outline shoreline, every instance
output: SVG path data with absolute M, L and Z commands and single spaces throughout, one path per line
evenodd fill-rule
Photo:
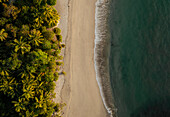
M 97 97 L 102 99 L 102 107 L 104 104 L 105 115 L 97 115 L 102 117 L 107 116 L 107 112 L 109 113 L 111 117 L 114 115 L 112 115 L 115 111 L 113 103 L 113 99 L 111 98 L 110 99 L 107 97 L 111 97 L 111 91 L 110 85 L 106 86 L 103 85 L 105 84 L 109 84 L 109 54 L 110 47 L 106 45 L 109 45 L 110 39 L 109 35 L 105 34 L 109 34 L 108 30 L 102 30 L 108 28 L 107 24 L 107 20 L 105 17 L 108 17 L 108 12 L 107 10 L 109 2 L 106 0 L 102 0 L 104 1 L 95 1 L 94 4 L 93 8 L 95 17 L 92 18 L 96 19 L 93 22 L 93 26 L 95 22 L 95 26 L 93 27 L 95 31 L 93 37 L 94 35 L 93 48 L 93 56 L 90 56 L 93 60 L 94 73 L 96 74 L 95 78 L 97 83 L 98 83 L 97 87 L 99 90 L 100 97 Z M 75 48 L 72 43 L 72 39 L 74 43 L 76 41 L 72 38 L 77 36 L 72 35 L 72 28 L 79 25 L 76 25 L 72 26 L 73 22 L 73 18 L 75 20 L 72 15 L 76 14 L 73 12 L 74 6 L 79 5 L 74 3 L 77 3 L 70 0 L 68 0 L 64 1 L 58 1 L 56 6 L 55 7 L 59 13 L 61 17 L 61 23 L 59 24 L 59 28 L 63 29 L 62 30 L 63 41 L 66 45 L 65 49 L 63 50 L 62 55 L 64 55 L 64 60 L 63 58 L 64 64 L 63 70 L 66 71 L 67 75 L 65 76 L 60 76 L 57 85 L 55 92 L 56 92 L 56 101 L 57 99 L 59 103 L 66 103 L 66 105 L 63 110 L 63 117 L 68 117 L 68 113 L 70 117 L 70 113 L 72 113 L 72 109 L 71 104 L 74 97 L 72 93 L 74 89 L 73 90 L 72 84 L 75 84 L 72 81 L 74 77 L 73 74 L 74 71 L 72 69 L 76 61 L 73 61 L 73 49 L 71 48 Z M 103 80 L 102 77 L 107 77 L 107 80 Z M 88 29 L 92 31 L 92 27 L 88 28 Z M 104 66 L 100 66 L 101 61 Z M 104 61 L 99 60 L 102 58 Z M 102 47 L 101 51 L 99 49 Z M 99 53 L 103 53 L 104 54 L 99 54 Z M 100 73 L 104 72 L 104 74 Z M 103 86 L 105 87 L 107 88 L 103 88 Z M 75 102 L 73 103 L 77 103 L 79 102 Z M 79 107 L 77 107 L 78 111 Z M 103 19 L 104 16 L 105 19 Z M 81 12 L 83 11 L 78 11 Z M 103 23 L 98 23 L 101 22 Z M 108 93 L 103 93 L 106 92 Z M 83 116 L 85 115 L 80 115 Z
M 109 7 L 110 1 L 108 0 L 98 0 L 96 3 L 95 23 L 95 42 L 94 55 L 94 59 L 96 75 L 96 80 L 97 80 L 100 91 L 100 92 L 104 105 L 108 112 L 110 117 L 114 117 L 118 116 L 116 114 L 117 110 L 114 105 L 114 100 L 112 94 L 112 89 L 111 89 L 109 64 L 110 52 L 110 42 L 111 36 L 108 24 L 109 16 Z
M 63 117 L 106 117 L 107 113 L 102 101 L 96 79 L 96 75 L 94 67 L 94 54 L 95 24 L 95 4 L 96 0 L 82 1 L 78 0 L 72 1 L 68 1 L 68 6 L 69 10 L 68 15 L 68 36 L 66 39 L 66 45 L 64 57 L 64 64 L 65 62 L 64 69 L 67 74 L 64 79 L 64 85 L 62 89 L 61 94 L 62 101 L 66 103 L 66 105 L 63 110 L 64 112 Z M 86 20 L 83 18 L 87 18 Z M 83 33 L 86 32 L 86 34 Z M 87 4 L 90 3 L 92 4 Z

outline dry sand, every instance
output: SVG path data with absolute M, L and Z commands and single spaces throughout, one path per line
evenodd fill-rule
M 67 74 L 64 81 L 64 86 L 62 90 L 61 95 L 62 101 L 66 103 L 67 104 L 65 108 L 64 107 L 64 112 L 63 117 L 106 117 L 106 109 L 105 109 L 100 95 L 99 90 L 96 79 L 96 75 L 94 67 L 94 55 L 95 23 L 95 4 L 96 0 L 70 0 L 69 2 L 66 0 L 58 0 L 58 2 L 56 8 L 59 12 L 61 16 L 61 21 L 59 25 L 59 27 L 63 27 L 62 29 L 64 36 L 66 40 L 66 45 L 64 57 L 64 64 L 65 62 L 64 68 Z M 67 21 L 67 16 L 64 17 L 64 12 L 68 14 L 68 24 Z M 59 5 L 64 5 L 66 6 L 61 6 Z M 64 20 L 63 23 L 62 22 L 61 24 L 62 20 Z
M 60 22 L 58 25 L 58 27 L 62 30 L 61 34 L 63 38 L 62 39 L 62 43 L 65 43 L 67 36 L 68 27 L 67 29 L 68 25 L 68 0 L 57 0 L 57 3 L 54 7 L 58 12 L 60 16 L 61 17 Z M 61 89 L 63 88 L 64 80 L 64 76 L 62 75 L 60 75 L 58 81 L 56 82 L 56 86 L 55 91 L 56 95 L 55 102 L 59 103 L 62 102 L 61 97 Z M 62 49 L 61 54 L 63 57 L 65 53 L 65 49 Z M 63 70 L 63 66 L 62 65 L 60 69 Z

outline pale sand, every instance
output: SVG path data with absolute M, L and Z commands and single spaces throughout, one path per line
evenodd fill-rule
M 60 16 L 61 17 L 60 22 L 58 25 L 58 27 L 62 30 L 61 32 L 62 38 L 63 36 L 62 40 L 62 43 L 65 43 L 67 37 L 67 33 L 68 27 L 67 29 L 68 24 L 67 26 L 68 22 L 68 0 L 57 0 L 57 3 L 54 7 L 58 12 Z M 56 82 L 56 86 L 55 91 L 56 95 L 55 102 L 60 103 L 62 102 L 61 97 L 61 89 L 63 88 L 64 80 L 64 76 L 62 75 L 60 75 L 58 81 Z M 64 56 L 65 49 L 62 49 L 61 55 Z M 63 66 L 60 67 L 61 71 L 63 70 Z
M 71 0 L 68 5 L 69 16 L 68 19 L 68 27 L 67 25 L 67 21 L 65 22 L 66 24 L 61 24 L 60 22 L 59 26 L 67 26 L 67 30 L 63 28 L 63 31 L 65 31 L 66 45 L 64 59 L 64 64 L 65 62 L 64 68 L 67 74 L 65 78 L 64 85 L 64 86 L 61 93 L 62 101 L 66 103 L 67 104 L 65 108 L 64 109 L 64 113 L 63 117 L 106 117 L 107 113 L 102 101 L 96 79 L 96 75 L 94 67 L 94 55 L 95 23 L 95 4 L 96 0 Z M 58 0 L 58 1 L 57 5 L 61 4 L 62 3 L 66 2 L 68 0 Z M 68 11 L 65 8 L 58 10 L 57 6 L 56 9 L 60 12 L 60 11 L 64 10 Z M 67 16 L 66 18 L 61 19 L 61 21 L 63 20 L 67 20 Z M 62 13 L 61 15 L 60 13 L 61 17 L 62 18 Z

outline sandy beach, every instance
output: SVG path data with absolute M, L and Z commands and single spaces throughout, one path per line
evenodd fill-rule
M 58 3 L 53 7 L 58 11 L 58 12 L 60 16 L 60 18 L 61 18 L 59 23 L 58 26 L 62 31 L 61 34 L 63 38 L 62 39 L 62 43 L 66 44 L 64 43 L 66 42 L 68 27 L 67 29 L 68 25 L 68 0 L 60 0 L 56 2 Z M 64 75 L 60 75 L 58 81 L 57 80 L 55 90 L 56 96 L 57 97 L 53 100 L 58 103 L 62 103 L 61 96 L 61 91 L 63 87 L 64 81 L 64 77 L 65 77 Z M 63 57 L 65 53 L 65 49 L 62 49 L 61 54 Z M 61 66 L 61 72 L 64 68 L 64 66 Z
M 68 2 L 67 0 L 58 0 L 58 2 L 56 8 L 59 12 L 61 17 L 61 22 L 64 22 L 59 24 L 59 27 L 64 27 L 62 28 L 64 40 L 66 40 L 66 46 L 64 54 L 64 64 L 65 62 L 64 69 L 67 74 L 64 79 L 64 85 L 61 92 L 61 102 L 65 102 L 67 104 L 65 108 L 64 106 L 63 112 L 64 111 L 63 117 L 106 117 L 107 113 L 102 101 L 96 79 L 96 75 L 94 67 L 94 50 L 95 28 L 95 4 L 96 0 L 72 0 Z M 65 5 L 62 8 L 61 5 Z M 69 17 L 65 16 L 64 15 L 69 15 L 67 16 Z M 67 13 L 69 14 L 64 14 Z M 66 27 L 68 28 L 63 28 Z

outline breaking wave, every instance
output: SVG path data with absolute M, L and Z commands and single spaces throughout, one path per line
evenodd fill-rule
M 116 117 L 116 109 L 113 103 L 114 102 L 113 99 L 111 85 L 110 81 L 109 66 L 110 45 L 110 35 L 108 23 L 109 9 L 109 5 L 110 1 L 108 0 L 98 0 L 96 3 L 95 23 L 95 42 L 94 55 L 94 59 L 96 75 L 96 79 L 98 83 L 100 91 L 101 96 L 105 107 L 108 112 L 110 117 Z

